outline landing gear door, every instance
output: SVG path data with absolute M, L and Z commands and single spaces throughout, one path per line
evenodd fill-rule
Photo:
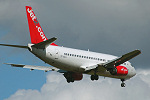
M 55 59 L 58 59 L 59 57 L 59 52 L 56 48 L 55 53 Z

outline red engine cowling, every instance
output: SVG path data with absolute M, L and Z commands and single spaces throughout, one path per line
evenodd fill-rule
M 78 80 L 82 80 L 83 76 L 83 74 L 79 73 L 72 73 L 72 75 L 73 79 L 77 81 Z
M 128 69 L 126 67 L 122 66 L 118 66 L 116 67 L 117 71 L 117 74 L 115 75 L 127 75 L 128 73 Z

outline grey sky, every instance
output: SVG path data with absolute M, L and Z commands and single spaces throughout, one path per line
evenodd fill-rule
M 135 49 L 141 49 L 143 54 L 133 60 L 133 64 L 137 67 L 149 68 L 149 55 L 150 57 L 149 51 L 150 47 L 147 45 L 150 41 L 150 11 L 149 9 L 150 1 L 146 0 L 142 1 L 138 0 L 128 0 L 124 1 L 116 0 L 85 0 L 48 0 L 50 1 L 44 0 L 40 1 L 40 0 L 27 1 L 15 0 L 14 1 L 8 0 L 2 0 L 0 3 L 2 9 L 0 9 L 1 15 L 0 20 L 1 34 L 3 34 L 3 37 L 1 37 L 1 42 L 26 45 L 30 41 L 25 9 L 24 5 L 28 5 L 32 6 L 39 21 L 47 37 L 50 38 L 55 36 L 59 39 L 55 42 L 59 45 L 81 49 L 94 51 L 99 52 L 111 54 L 118 56 L 120 56 L 125 53 L 129 52 Z

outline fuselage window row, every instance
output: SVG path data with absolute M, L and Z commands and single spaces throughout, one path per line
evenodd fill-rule
M 81 55 L 78 55 L 74 54 L 64 53 L 65 57 L 66 56 L 79 57 L 80 58 L 91 59 L 100 61 L 104 61 L 105 62 L 107 60 L 98 58 L 85 56 Z M 109 61 L 109 60 L 108 59 L 108 61 Z
M 108 61 L 109 63 L 110 60 L 103 59 L 92 57 L 85 56 L 81 55 L 72 54 L 66 53 L 64 53 L 64 55 L 69 56 L 82 58 L 95 60 L 106 62 Z M 127 63 L 123 63 L 123 65 L 129 65 Z

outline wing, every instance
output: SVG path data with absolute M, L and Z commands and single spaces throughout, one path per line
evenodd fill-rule
M 141 53 L 141 51 L 139 50 L 135 50 L 133 51 L 121 56 L 122 57 L 119 57 L 108 62 L 101 64 L 97 64 L 87 67 L 86 66 L 85 72 L 89 72 L 96 69 L 97 70 L 99 71 L 103 69 L 104 70 L 103 68 L 105 68 L 105 70 L 113 69 L 115 67 L 120 65 L 121 64 L 122 64 L 127 61 L 135 57 Z
M 118 58 L 110 61 L 106 63 L 102 64 L 106 69 L 113 68 L 116 66 L 120 66 L 118 65 L 122 64 L 127 61 L 135 57 L 140 54 L 141 54 L 141 51 L 139 50 L 135 50 L 133 51 L 121 56 L 121 57 Z M 101 65 L 100 63 L 99 65 Z
M 56 71 L 62 73 L 66 72 L 64 71 L 54 67 L 38 66 L 28 65 L 19 64 L 15 64 L 5 63 L 3 64 L 11 65 L 13 67 L 20 67 L 30 69 L 31 71 L 34 70 L 42 70 L 46 72 L 51 71 Z

